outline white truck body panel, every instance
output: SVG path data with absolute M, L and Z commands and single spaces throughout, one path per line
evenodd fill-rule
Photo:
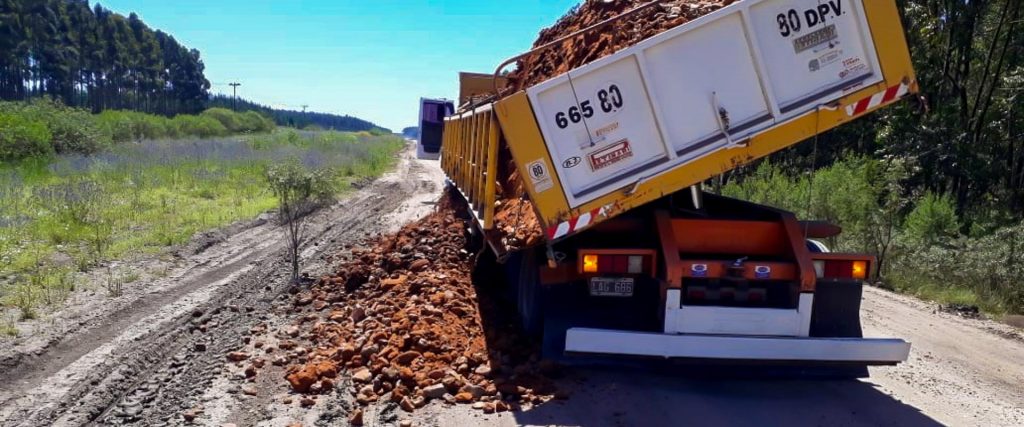
M 865 86 L 883 80 L 861 0 L 744 0 L 526 90 L 570 207 L 577 207 L 611 192 L 645 180 L 714 151 L 725 149 L 768 129 L 829 104 Z

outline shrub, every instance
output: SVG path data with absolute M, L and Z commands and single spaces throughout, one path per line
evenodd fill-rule
M 211 118 L 218 121 L 226 129 L 231 132 L 238 132 L 243 131 L 243 125 L 237 113 L 223 108 L 212 108 L 205 111 L 201 114 L 201 117 Z
M 110 110 L 100 113 L 96 118 L 100 125 L 114 142 L 126 142 L 136 139 L 135 128 L 132 122 L 125 112 L 121 112 Z
M 269 132 L 274 130 L 276 126 L 275 122 L 272 119 L 254 111 L 248 111 L 243 115 L 247 123 L 250 123 L 250 131 L 255 132 Z
M 38 120 L 44 122 L 52 135 L 51 142 L 56 153 L 80 153 L 87 154 L 94 153 L 109 145 L 110 139 L 103 133 L 90 113 L 82 109 L 67 107 L 59 102 L 44 98 L 39 98 L 25 104 L 15 104 L 15 108 L 19 109 L 21 114 L 31 119 Z
M 117 111 L 109 110 L 101 113 L 97 118 L 101 124 L 110 134 L 113 142 L 125 142 L 146 139 L 159 139 L 172 136 L 169 120 L 163 117 L 130 111 Z
M 289 242 L 289 255 L 292 267 L 291 276 L 293 283 L 297 283 L 299 278 L 299 251 L 305 229 L 304 218 L 332 195 L 331 181 L 331 171 L 324 169 L 308 169 L 295 160 L 282 163 L 269 166 L 266 170 L 265 176 L 271 190 L 279 202 L 278 212 L 281 223 L 287 227 Z
M 955 210 L 954 203 L 950 197 L 928 192 L 917 204 L 906 220 L 906 230 L 909 236 L 929 245 L 936 242 L 946 240 L 957 235 L 960 226 Z
M 204 138 L 228 135 L 230 132 L 222 123 L 212 117 L 204 116 L 179 115 L 172 119 L 182 136 L 194 136 Z
M 22 114 L 12 113 L 0 113 L 0 160 L 6 161 L 23 159 L 34 156 L 47 156 L 55 153 L 51 143 L 52 135 L 47 125 L 43 121 L 29 118 Z
M 890 281 L 895 288 L 929 297 L 949 301 L 951 296 L 964 295 L 971 299 L 964 301 L 954 297 L 952 302 L 980 305 L 988 311 L 1000 313 L 1024 313 L 1024 227 L 1024 223 L 1015 226 L 1001 228 L 986 236 L 974 238 L 958 237 L 941 244 L 924 244 L 918 241 L 907 242 L 906 254 L 896 261 Z

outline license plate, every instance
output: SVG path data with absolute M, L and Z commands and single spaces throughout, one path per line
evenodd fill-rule
M 591 278 L 589 285 L 591 296 L 629 297 L 633 296 L 634 290 L 634 278 Z

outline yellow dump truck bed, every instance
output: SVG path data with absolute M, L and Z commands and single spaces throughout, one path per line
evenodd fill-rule
M 634 208 L 706 180 L 856 119 L 918 90 L 895 0 L 744 0 L 660 34 L 638 44 L 500 100 L 447 119 L 442 165 L 449 178 L 467 197 L 484 229 L 493 229 L 499 149 L 506 144 L 548 241 L 557 241 Z

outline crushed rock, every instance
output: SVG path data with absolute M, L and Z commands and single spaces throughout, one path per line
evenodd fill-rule
M 342 387 L 364 406 L 380 401 L 392 402 L 408 413 L 435 399 L 470 404 L 487 401 L 487 410 L 513 410 L 520 403 L 538 404 L 554 399 L 556 389 L 541 371 L 549 372 L 549 363 L 539 361 L 535 345 L 521 336 L 513 325 L 485 321 L 497 308 L 489 295 L 478 295 L 473 282 L 473 256 L 468 249 L 465 210 L 449 190 L 434 213 L 401 229 L 396 235 L 383 237 L 364 249 L 353 249 L 352 259 L 340 267 L 335 274 L 322 277 L 306 291 L 293 296 L 295 301 L 310 299 L 327 304 L 325 310 L 315 311 L 308 304 L 292 305 L 302 337 L 309 341 L 296 344 L 302 353 L 289 362 L 286 378 L 293 391 L 310 395 Z M 334 381 L 342 371 L 352 378 L 351 383 Z

